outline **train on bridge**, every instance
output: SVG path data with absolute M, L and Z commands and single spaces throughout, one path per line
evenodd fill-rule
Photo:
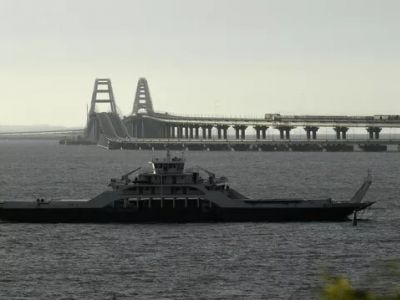
M 392 121 L 395 123 L 400 120 L 400 115 L 385 115 L 363 116 L 346 116 L 334 115 L 330 116 L 320 115 L 292 115 L 270 114 L 265 114 L 265 120 L 272 122 L 276 122 L 277 121 L 281 122 L 286 121 L 292 121 L 294 120 L 299 121 L 301 120 L 309 122 L 311 121 L 322 122 L 347 122 L 356 120 L 357 121 L 362 121 L 367 122 L 379 120 Z

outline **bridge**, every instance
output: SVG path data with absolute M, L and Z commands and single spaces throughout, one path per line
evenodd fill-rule
M 37 130 L 15 131 L 0 131 L 0 139 L 55 139 L 59 139 L 63 137 L 73 137 L 79 135 L 80 137 L 84 133 L 84 129 L 56 129 L 52 130 Z
M 380 134 L 383 128 L 400 128 L 400 115 L 346 116 L 296 115 L 265 114 L 263 117 L 255 118 L 190 116 L 183 116 L 165 112 L 155 112 L 148 83 L 145 78 L 140 78 L 137 85 L 132 112 L 127 117 L 121 118 L 118 112 L 110 79 L 96 79 L 94 85 L 87 125 L 85 131 L 83 140 L 103 145 L 128 148 L 132 148 L 159 143 L 170 145 L 176 143 L 191 145 L 205 144 L 212 145 L 219 144 L 228 149 L 225 145 L 241 143 L 246 144 L 251 140 L 264 145 L 271 144 L 271 138 L 267 138 L 267 132 L 274 132 L 279 133 L 277 140 L 272 141 L 274 144 L 285 142 L 295 145 L 299 142 L 291 139 L 291 131 L 296 128 L 303 128 L 305 141 L 311 143 L 317 141 L 318 129 L 323 128 L 332 128 L 337 142 L 344 144 L 349 141 L 347 133 L 350 128 L 365 128 L 365 137 L 351 143 L 379 144 L 399 144 L 400 140 L 382 140 Z M 101 104 L 109 106 L 108 112 L 97 112 L 96 107 Z M 233 131 L 233 135 L 228 134 L 228 130 Z M 252 134 L 250 138 L 248 133 L 250 130 Z

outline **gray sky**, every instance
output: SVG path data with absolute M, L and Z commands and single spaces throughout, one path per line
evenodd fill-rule
M 149 80 L 155 110 L 189 114 L 262 115 L 266 113 L 307 114 L 400 114 L 400 37 L 400 1 L 380 0 L 292 0 L 204 0 L 200 1 L 184 0 L 115 0 L 111 1 L 73 0 L 0 0 L 0 66 L 1 94 L 0 125 L 51 124 L 55 125 L 80 126 L 85 123 L 86 104 L 90 102 L 94 79 L 98 77 L 110 77 L 112 81 L 118 107 L 125 116 L 132 110 L 136 82 L 140 76 Z

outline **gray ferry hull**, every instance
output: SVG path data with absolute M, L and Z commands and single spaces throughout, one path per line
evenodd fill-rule
M 16 222 L 65 223 L 97 223 L 118 222 L 122 223 L 175 222 L 297 222 L 320 221 L 347 221 L 354 211 L 358 211 L 372 205 L 372 201 L 368 203 L 355 203 L 351 205 L 333 207 L 291 208 L 235 208 L 203 207 L 190 209 L 154 208 L 130 209 L 102 208 L 42 209 L 0 209 L 0 218 L 4 221 Z

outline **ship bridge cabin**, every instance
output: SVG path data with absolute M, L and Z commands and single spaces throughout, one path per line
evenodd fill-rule
M 141 168 L 138 168 L 122 176 L 121 180 L 112 179 L 110 186 L 121 194 L 122 199 L 117 200 L 113 207 L 124 207 L 151 208 L 157 209 L 166 208 L 193 208 L 198 209 L 205 206 L 210 208 L 217 205 L 205 196 L 211 191 L 215 191 L 223 193 L 227 197 L 231 199 L 241 199 L 246 198 L 226 185 L 227 179 L 224 177 L 216 177 L 214 173 L 208 171 L 200 167 L 185 170 L 185 158 L 171 157 L 167 151 L 167 158 L 155 158 L 150 162 L 151 166 L 151 170 L 139 174 L 131 179 L 127 177 Z M 204 171 L 209 177 L 204 178 L 200 176 L 200 170 Z
M 165 159 L 159 159 L 157 158 L 152 160 L 151 165 L 152 163 L 153 173 L 158 175 L 173 174 L 183 174 L 184 169 L 184 165 L 185 163 L 183 158 L 181 158 L 175 157 L 171 159 L 169 156 Z
M 180 184 L 195 184 L 200 183 L 201 179 L 198 172 L 184 172 L 184 166 L 185 162 L 183 158 L 173 157 L 172 159 L 169 155 L 165 158 L 161 159 L 156 158 L 151 161 L 152 168 L 152 172 L 144 173 L 140 174 L 133 182 L 139 184 L 161 185 Z
M 168 153 L 166 158 L 155 158 L 150 162 L 152 169 L 147 172 L 140 173 L 132 180 L 125 175 L 119 180 L 113 179 L 110 185 L 115 190 L 122 190 L 126 193 L 130 194 L 147 195 L 154 195 L 195 194 L 200 195 L 204 194 L 201 190 L 199 184 L 208 190 L 219 190 L 223 191 L 225 189 L 226 177 L 215 178 L 215 174 L 199 167 L 198 168 L 204 171 L 208 174 L 208 179 L 205 179 L 200 176 L 199 170 L 185 170 L 185 159 L 177 157 L 171 157 Z M 140 168 L 128 173 L 129 175 Z

